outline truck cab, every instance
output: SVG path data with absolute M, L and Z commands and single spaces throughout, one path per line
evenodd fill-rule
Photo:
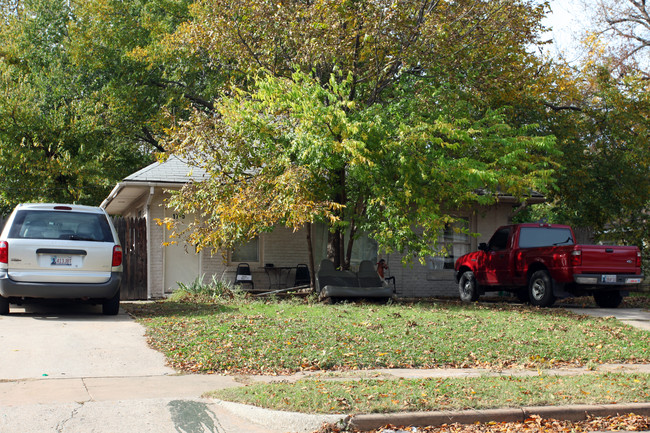
M 502 290 L 514 292 L 522 300 L 540 306 L 551 306 L 556 298 L 591 294 L 600 306 L 617 307 L 628 290 L 638 288 L 643 278 L 641 271 L 641 254 L 637 247 L 623 246 L 577 245 L 572 228 L 567 225 L 529 223 L 504 226 L 497 229 L 488 243 L 479 244 L 479 250 L 460 257 L 456 262 L 455 267 L 460 296 L 463 301 L 474 301 L 482 294 L 489 291 Z

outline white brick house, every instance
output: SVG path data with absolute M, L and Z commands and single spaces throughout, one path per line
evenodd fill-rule
M 178 286 L 178 282 L 190 283 L 203 274 L 208 277 L 215 275 L 228 281 L 233 281 L 238 260 L 249 262 L 256 288 L 266 288 L 270 282 L 263 265 L 271 263 L 276 267 L 294 267 L 298 264 L 308 264 L 308 252 L 305 230 L 295 232 L 283 227 L 277 227 L 273 232 L 262 234 L 259 239 L 237 252 L 228 254 L 224 263 L 223 255 L 204 250 L 197 253 L 192 246 L 177 243 L 165 246 L 170 241 L 168 232 L 165 226 L 157 224 L 156 220 L 176 216 L 173 211 L 165 206 L 165 200 L 170 196 L 168 191 L 181 188 L 186 182 L 201 181 L 205 175 L 202 170 L 195 168 L 191 170 L 180 158 L 173 156 L 163 163 L 155 163 L 127 177 L 115 187 L 101 205 L 109 214 L 127 217 L 145 217 L 147 225 L 148 298 L 162 298 L 173 292 Z M 480 234 L 478 238 L 455 234 L 450 230 L 443 235 L 445 244 L 452 245 L 453 255 L 448 258 L 430 258 L 425 265 L 417 264 L 402 266 L 400 255 L 394 254 L 380 257 L 387 260 L 389 267 L 388 274 L 396 278 L 398 296 L 410 298 L 458 295 L 452 268 L 455 257 L 476 249 L 479 242 L 486 242 L 497 227 L 509 222 L 514 208 L 518 203 L 513 197 L 501 196 L 495 205 L 469 209 L 459 215 L 465 220 L 471 232 Z M 353 265 L 363 259 L 378 260 L 376 247 L 371 241 L 363 239 L 355 243 L 356 257 L 353 257 Z M 324 258 L 327 233 L 324 227 L 314 226 L 312 235 L 316 265 Z M 534 195 L 529 202 L 538 203 L 544 200 L 542 196 Z

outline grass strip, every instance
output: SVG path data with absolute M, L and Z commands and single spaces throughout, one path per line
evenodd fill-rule
M 576 376 L 561 376 L 543 375 L 532 377 L 515 377 L 509 376 L 489 377 L 412 379 L 337 381 L 308 380 L 291 383 L 254 384 L 245 387 L 220 390 L 210 393 L 210 397 L 272 409 L 308 413 L 390 413 L 404 411 L 425 411 L 498 408 L 529 406 L 582 404 L 606 404 L 650 401 L 650 375 L 640 374 L 607 373 Z
M 586 366 L 604 363 L 650 363 L 650 333 L 626 326 L 612 318 L 602 319 L 575 315 L 561 308 L 543 309 L 511 304 L 481 304 L 467 305 L 422 303 L 385 305 L 359 304 L 324 305 L 319 303 L 271 302 L 254 301 L 217 304 L 199 304 L 172 302 L 122 305 L 146 327 L 151 345 L 165 354 L 171 366 L 187 372 L 257 374 L 285 374 L 307 370 L 352 370 L 382 368 L 422 368 L 461 367 L 505 368 L 509 367 L 548 368 L 559 366 Z

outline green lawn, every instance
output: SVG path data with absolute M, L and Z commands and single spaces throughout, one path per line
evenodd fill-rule
M 173 367 L 189 372 L 259 374 L 286 374 L 303 370 L 349 370 L 378 368 L 509 367 L 544 368 L 569 365 L 582 366 L 603 363 L 650 363 L 650 333 L 624 326 L 613 319 L 598 319 L 574 315 L 561 309 L 540 309 L 508 304 L 476 304 L 472 305 L 423 303 L 386 305 L 354 304 L 325 305 L 317 303 L 263 301 L 199 304 L 166 301 L 150 304 L 123 304 L 146 328 L 152 346 L 164 353 Z
M 469 378 L 401 379 L 382 380 L 357 370 L 379 368 L 422 368 L 463 367 L 544 369 L 563 366 L 595 366 L 601 363 L 650 363 L 650 333 L 622 325 L 615 320 L 578 316 L 559 308 L 539 309 L 515 304 L 399 303 L 389 305 L 357 304 L 326 305 L 304 301 L 247 301 L 242 299 L 209 303 L 169 301 L 153 303 L 122 303 L 124 307 L 145 326 L 151 345 L 164 353 L 173 367 L 187 372 L 245 374 L 286 374 L 307 370 L 327 373 L 319 379 L 288 383 L 256 384 L 214 392 L 213 397 L 276 409 L 316 413 L 361 413 L 505 407 L 650 401 L 650 376 L 641 374 L 607 374 L 593 373 L 581 376 L 562 377 L 543 374 L 531 377 L 490 376 Z M 361 380 L 346 380 L 342 371 L 366 378 Z M 329 371 L 337 380 L 324 380 Z M 197 297 L 180 296 L 186 301 Z
M 458 410 L 470 408 L 480 409 L 530 406 L 581 404 L 604 404 L 650 401 L 650 375 L 628 374 L 590 374 L 581 376 L 567 376 L 561 377 L 544 375 L 533 377 L 492 377 L 378 380 L 340 381 L 307 380 L 294 383 L 255 384 L 245 387 L 220 390 L 209 395 L 216 398 L 274 409 L 310 413 L 388 413 L 405 411 Z

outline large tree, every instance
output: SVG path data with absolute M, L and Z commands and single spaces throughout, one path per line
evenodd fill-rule
M 648 213 L 650 209 L 650 152 L 648 127 L 650 123 L 650 82 L 648 78 L 648 50 L 650 46 L 650 20 L 645 2 L 630 0 L 618 1 L 598 0 L 591 3 L 594 22 L 584 39 L 585 55 L 581 60 L 562 68 L 563 73 L 554 77 L 556 96 L 548 104 L 550 117 L 544 122 L 557 138 L 559 148 L 563 151 L 562 167 L 556 173 L 556 183 L 549 196 L 549 204 L 534 213 L 554 221 L 590 228 L 598 238 L 647 248 L 650 243 L 650 228 Z
M 642 73 L 646 79 L 650 77 L 650 64 L 648 60 L 648 53 L 650 49 L 650 7 L 645 0 L 597 0 L 595 9 L 593 13 L 594 23 L 594 31 L 599 37 L 607 42 L 607 55 L 612 61 L 610 66 L 616 68 L 617 72 L 627 74 L 631 69 Z
M 435 250 L 440 229 L 452 222 L 459 209 L 478 203 L 494 203 L 499 192 L 524 197 L 533 189 L 539 189 L 551 182 L 553 138 L 539 133 L 537 126 L 518 119 L 508 107 L 520 98 L 538 98 L 532 90 L 541 66 L 529 50 L 536 41 L 544 8 L 528 1 L 324 0 L 302 1 L 200 0 L 191 7 L 192 19 L 167 41 L 170 46 L 180 46 L 184 52 L 204 52 L 213 68 L 229 71 L 230 81 L 214 100 L 214 110 L 196 110 L 189 121 L 176 121 L 166 146 L 209 172 L 210 181 L 189 185 L 171 201 L 180 210 L 205 216 L 189 229 L 193 244 L 227 249 L 281 223 L 294 228 L 317 221 L 330 225 L 329 255 L 337 265 L 348 267 L 354 238 L 362 231 L 376 240 L 385 251 L 400 251 L 421 257 Z
M 185 56 L 182 62 L 171 60 L 164 50 L 157 50 L 158 42 L 188 18 L 188 1 L 154 0 L 145 1 L 95 0 L 1 0 L 0 5 L 0 160 L 0 210 L 6 212 L 17 203 L 25 201 L 54 201 L 99 204 L 118 180 L 154 160 L 153 151 L 165 151 L 159 139 L 164 130 L 162 110 L 185 115 L 189 107 L 203 103 L 195 94 L 205 88 L 203 73 L 192 65 L 193 56 Z

